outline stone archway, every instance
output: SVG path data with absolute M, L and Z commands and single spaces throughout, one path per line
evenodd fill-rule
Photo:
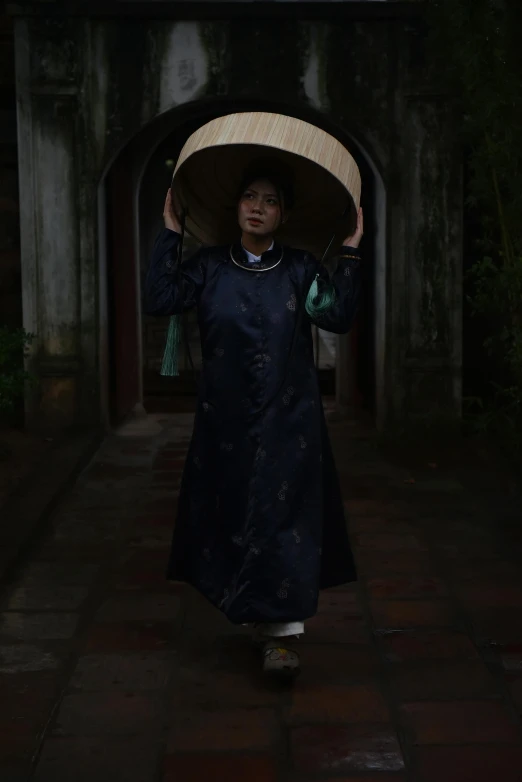
M 173 18 L 170 6 L 160 22 L 146 2 L 132 19 L 121 8 L 102 18 L 83 7 L 75 14 L 29 2 L 17 11 L 15 30 L 22 281 L 24 327 L 36 335 L 26 365 L 39 381 L 28 393 L 26 408 L 29 425 L 56 429 L 109 424 L 114 373 L 110 369 L 115 320 L 111 321 L 109 270 L 118 268 L 129 290 L 124 306 L 134 308 L 134 325 L 119 332 L 129 374 L 120 374 L 119 414 L 140 405 L 143 396 L 135 361 L 141 356 L 136 258 L 139 243 L 136 198 L 140 172 L 157 144 L 177 127 L 234 109 L 265 106 L 315 122 L 350 147 L 375 184 L 371 210 L 374 228 L 372 298 L 374 331 L 366 335 L 356 363 L 366 366 L 367 385 L 374 388 L 372 403 L 378 426 L 409 426 L 428 419 L 456 423 L 461 413 L 462 321 L 462 167 L 451 113 L 447 110 L 434 74 L 419 58 L 418 3 L 409 3 L 406 17 L 393 13 L 394 3 L 343 3 L 350 24 L 339 25 L 339 9 L 317 3 L 315 18 L 272 18 L 277 7 L 296 10 L 294 4 L 253 4 L 240 17 Z M 120 256 L 115 268 L 107 234 L 117 224 L 106 216 L 111 202 L 108 181 L 114 195 L 120 185 L 127 203 L 124 220 L 112 239 Z M 337 390 L 340 401 L 350 401 L 349 383 Z M 372 17 L 361 16 L 361 5 L 372 6 Z M 121 182 L 109 183 L 120 167 Z
M 140 304 L 140 286 L 155 235 L 161 226 L 161 214 L 163 199 L 171 174 L 167 167 L 158 172 L 158 161 L 176 157 L 189 134 L 209 119 L 232 111 L 256 109 L 278 111 L 300 117 L 321 126 L 344 143 L 356 158 L 363 176 L 363 201 L 367 218 L 367 235 L 365 251 L 366 285 L 362 316 L 354 333 L 336 340 L 335 397 L 340 409 L 360 404 L 361 400 L 372 410 L 378 423 L 384 419 L 383 394 L 386 263 L 385 254 L 385 193 L 383 180 L 371 158 L 358 142 L 341 132 L 324 115 L 305 106 L 283 106 L 263 101 L 201 101 L 168 112 L 137 135 L 119 154 L 106 173 L 100 192 L 105 229 L 101 233 L 100 259 L 105 259 L 105 279 L 109 281 L 100 300 L 105 303 L 102 333 L 103 353 L 106 362 L 105 381 L 103 385 L 106 420 L 114 422 L 135 410 L 143 412 L 144 392 L 143 377 L 155 372 L 159 387 L 174 393 L 186 391 L 187 383 L 157 377 L 159 356 L 165 324 L 143 325 Z M 146 348 L 150 339 L 155 343 L 152 352 Z M 128 216 L 122 222 L 121 204 Z M 117 235 L 123 235 L 123 241 L 118 242 Z

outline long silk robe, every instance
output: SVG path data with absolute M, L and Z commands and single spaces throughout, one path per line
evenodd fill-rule
M 328 270 L 306 252 L 276 245 L 255 264 L 250 264 L 241 246 L 204 248 L 176 271 L 179 235 L 165 228 L 156 241 L 146 282 L 145 307 L 148 315 L 173 315 L 197 306 L 203 361 L 194 431 L 183 476 L 167 577 L 192 584 L 234 623 L 299 621 L 316 614 L 319 590 L 355 580 L 356 571 L 347 534 L 342 500 L 324 417 L 312 347 L 311 318 L 304 313 L 289 366 L 289 355 L 301 301 L 317 276 L 320 291 L 329 278 Z M 359 251 L 344 247 L 331 277 L 337 301 L 327 315 L 315 320 L 319 328 L 336 333 L 348 332 L 356 313 L 360 287 Z

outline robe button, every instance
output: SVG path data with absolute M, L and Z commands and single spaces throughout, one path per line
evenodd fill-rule
M 169 268 L 172 267 L 172 260 L 171 262 L 170 260 L 166 262 L 166 266 Z

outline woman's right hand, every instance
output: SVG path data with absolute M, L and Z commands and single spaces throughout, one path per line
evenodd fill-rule
M 181 233 L 181 224 L 178 216 L 179 212 L 179 204 L 175 196 L 173 197 L 171 187 L 167 192 L 164 208 L 163 215 L 165 227 L 166 228 L 177 233 Z

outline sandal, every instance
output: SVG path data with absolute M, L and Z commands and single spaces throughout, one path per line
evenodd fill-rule
M 300 657 L 297 652 L 284 646 L 276 646 L 277 642 L 282 643 L 286 640 L 282 638 L 280 639 L 272 639 L 266 642 L 263 651 L 263 672 L 272 675 L 276 675 L 285 678 L 292 678 L 296 676 L 300 673 Z

